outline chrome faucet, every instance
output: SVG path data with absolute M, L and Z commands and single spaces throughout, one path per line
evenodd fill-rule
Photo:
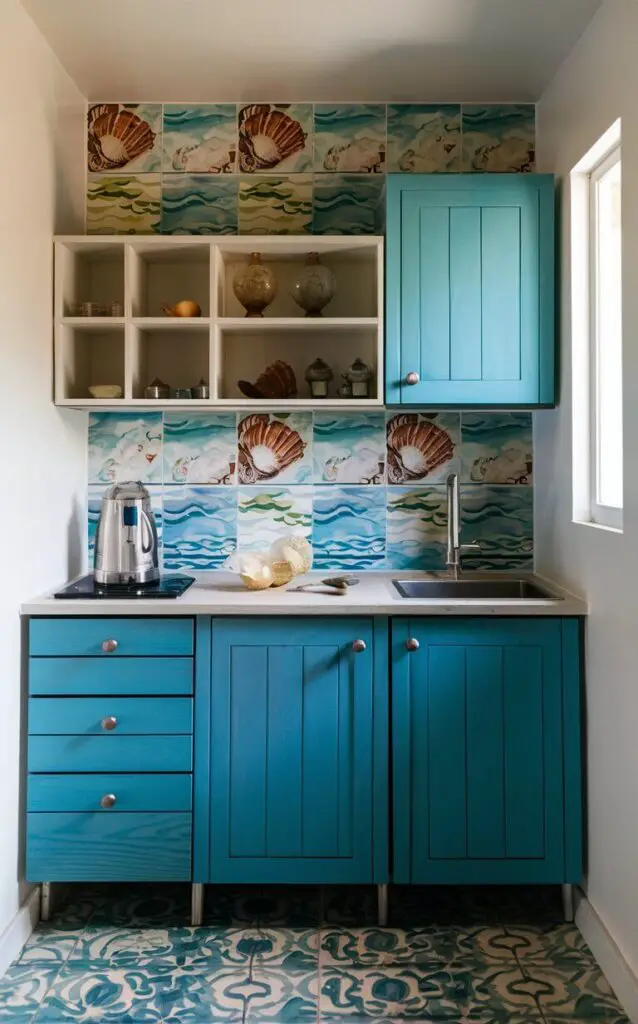
M 450 473 L 446 480 L 447 500 L 447 552 L 446 563 L 448 571 L 454 579 L 458 579 L 462 569 L 461 560 L 461 555 L 464 550 L 473 551 L 481 550 L 479 543 L 461 544 L 460 539 L 460 516 L 459 479 L 457 473 Z

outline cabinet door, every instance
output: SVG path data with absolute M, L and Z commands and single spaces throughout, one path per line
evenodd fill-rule
M 553 291 L 554 287 L 554 191 L 552 175 L 388 175 L 387 250 L 387 341 L 386 402 L 422 405 L 545 405 L 554 403 Z M 409 384 L 410 375 L 418 375 L 418 383 Z
M 386 680 L 374 677 L 373 623 L 367 619 L 227 619 L 214 619 L 212 635 L 212 686 L 210 716 L 210 763 L 209 882 L 371 882 L 375 873 L 373 838 L 387 830 L 387 819 L 379 821 L 373 807 L 374 773 L 388 772 L 381 732 L 375 747 L 375 684 L 381 698 Z M 376 710 L 387 730 L 387 712 L 377 699 Z M 355 639 L 366 645 L 358 654 L 352 647 Z
M 465 620 L 451 622 L 394 620 L 392 629 L 395 844 L 395 881 L 431 883 L 503 883 L 563 882 L 565 873 L 561 639 L 561 620 Z M 418 650 L 408 651 L 405 641 L 410 637 L 419 641 Z

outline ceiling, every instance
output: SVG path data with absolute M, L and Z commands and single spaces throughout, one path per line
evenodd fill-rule
M 601 0 L 51 0 L 49 0 L 21 0 L 80 89 L 92 100 L 250 101 L 406 101 L 426 99 L 456 101 L 537 101 L 600 5 Z

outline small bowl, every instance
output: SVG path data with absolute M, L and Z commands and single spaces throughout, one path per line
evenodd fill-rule
M 123 390 L 120 385 L 110 384 L 90 385 L 88 389 L 92 397 L 98 399 L 120 399 L 123 395 Z

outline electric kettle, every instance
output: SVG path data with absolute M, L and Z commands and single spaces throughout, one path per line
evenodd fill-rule
M 106 492 L 102 500 L 95 541 L 94 579 L 101 584 L 148 584 L 159 580 L 157 531 L 148 490 L 139 482 L 132 481 L 113 484 Z

